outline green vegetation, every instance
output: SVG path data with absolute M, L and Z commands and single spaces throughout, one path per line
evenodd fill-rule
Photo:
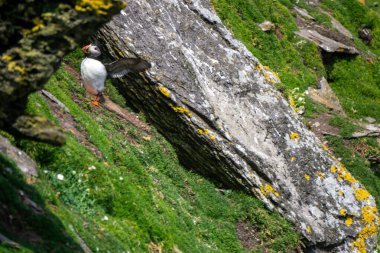
M 156 249 L 161 249 L 165 252 L 171 252 L 177 249 L 183 252 L 245 252 L 237 236 L 236 225 L 238 221 L 246 221 L 251 223 L 257 232 L 258 244 L 251 250 L 261 253 L 265 248 L 271 252 L 285 252 L 296 247 L 299 242 L 299 237 L 294 231 L 293 227 L 278 214 L 268 211 L 259 200 L 238 192 L 222 189 L 198 175 L 184 169 L 179 163 L 172 147 L 153 129 L 149 134 L 135 127 L 125 120 L 118 118 L 115 114 L 104 109 L 90 106 L 89 100 L 74 78 L 61 68 L 50 80 L 45 88 L 52 93 L 69 108 L 74 126 L 89 140 L 79 142 L 75 134 L 67 134 L 67 144 L 62 147 L 53 147 L 49 145 L 23 140 L 13 142 L 38 162 L 39 178 L 36 184 L 29 186 L 19 179 L 23 187 L 31 187 L 33 194 L 29 197 L 38 196 L 38 203 L 56 220 L 61 222 L 60 227 L 45 226 L 43 231 L 36 229 L 37 235 L 46 233 L 53 238 L 48 246 L 39 242 L 23 242 L 15 235 L 9 237 L 21 244 L 25 253 L 34 248 L 38 252 L 51 252 L 51 246 L 55 241 L 55 233 L 63 237 L 59 239 L 62 245 L 57 252 L 73 252 L 78 249 L 78 241 L 70 226 L 74 227 L 76 232 L 94 252 L 152 252 Z M 43 115 L 59 123 L 43 98 L 38 94 L 33 94 L 29 99 L 28 112 Z M 125 101 L 110 84 L 107 88 L 110 95 L 122 105 Z M 75 64 L 79 56 L 78 51 L 68 56 L 67 61 Z M 0 252 L 12 252 L 14 251 L 1 245 Z M 0 232 L 11 236 L 4 227 L 0 227 Z M 2 180 L 11 182 L 11 178 L 3 175 Z M 11 204 L 16 198 L 7 199 Z

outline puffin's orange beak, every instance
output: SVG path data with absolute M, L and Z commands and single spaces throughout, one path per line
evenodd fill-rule
M 89 53 L 87 52 L 91 44 L 90 44 L 88 45 L 87 45 L 82 48 L 82 51 L 84 54 Z

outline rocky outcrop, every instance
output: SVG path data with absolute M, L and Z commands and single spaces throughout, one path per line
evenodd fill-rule
M 309 15 L 306 10 L 295 7 L 294 9 L 297 15 L 295 19 L 298 27 L 300 30 L 294 33 L 314 43 L 320 47 L 323 51 L 330 53 L 344 53 L 351 54 L 355 55 L 361 53 L 354 45 L 352 41 L 353 36 L 340 22 L 335 19 L 328 13 L 322 10 L 319 10 L 331 18 L 331 24 L 335 30 L 332 30 L 322 24 L 317 23 L 314 18 Z
M 330 86 L 325 77 L 322 77 L 319 81 L 317 89 L 310 87 L 309 86 L 308 92 L 308 96 L 315 101 L 321 104 L 322 104 L 328 108 L 331 109 L 340 114 L 345 115 L 345 113 L 340 103 L 338 98 L 333 91 Z
M 298 32 L 294 32 L 298 35 L 316 44 L 321 48 L 327 52 L 332 53 L 336 52 L 341 53 L 358 54 L 360 53 L 355 47 L 344 45 L 346 44 L 341 43 L 322 35 L 316 31 L 314 30 L 309 30 L 303 29 Z
M 277 210 L 294 223 L 306 239 L 311 251 L 318 252 L 336 252 L 371 251 L 376 243 L 377 215 L 374 199 L 348 171 L 305 126 L 274 86 L 279 80 L 276 74 L 262 65 L 241 43 L 234 39 L 218 18 L 207 0 L 190 0 L 186 1 L 172 0 L 143 0 L 134 2 L 100 31 L 96 38 L 104 45 L 103 52 L 107 52 L 111 58 L 138 56 L 151 62 L 153 67 L 142 75 L 132 74 L 115 82 L 131 105 L 145 113 L 164 136 L 176 147 L 178 155 L 186 166 L 225 184 L 245 191 L 258 197 L 271 209 Z
M 27 181 L 29 182 L 33 182 L 36 177 L 38 176 L 37 171 L 37 166 L 34 160 L 31 159 L 26 153 L 12 145 L 9 140 L 4 137 L 0 136 L 0 153 L 7 156 L 10 159 L 15 162 L 17 166 L 21 171 L 24 175 Z M 12 170 L 8 172 L 12 173 Z M 4 169 L 6 170 L 11 169 L 7 168 L 9 169 Z
M 92 1 L 85 0 L 75 1 L 53 1 L 47 0 L 37 1 L 33 0 L 20 3 L 4 0 L 0 2 L 0 29 L 1 33 L 0 40 L 0 128 L 7 128 L 7 130 L 14 130 L 18 133 L 25 134 L 20 131 L 11 127 L 16 120 L 24 111 L 29 94 L 42 88 L 44 84 L 59 66 L 61 58 L 67 53 L 75 48 L 77 42 L 85 40 L 100 27 L 100 25 L 108 21 L 113 14 L 118 13 L 121 8 L 125 6 L 125 2 L 108 0 Z M 57 135 L 51 141 L 57 140 Z M 32 132 L 30 135 L 36 136 Z

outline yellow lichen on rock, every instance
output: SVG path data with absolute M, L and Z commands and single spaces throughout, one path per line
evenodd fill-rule
M 17 72 L 21 74 L 24 74 L 26 71 L 24 67 L 17 64 L 17 62 L 13 61 L 12 61 L 7 64 L 7 68 L 9 72 Z
M 31 32 L 36 32 L 40 30 L 40 29 L 44 27 L 43 21 L 38 17 L 37 17 L 33 19 L 33 23 L 36 25 L 31 29 Z
M 362 188 L 357 188 L 359 189 L 355 189 L 355 195 L 356 199 L 361 201 L 365 201 L 369 199 L 371 195 L 370 194 L 368 191 Z
M 334 166 L 331 167 L 331 172 L 333 173 L 337 172 L 338 176 L 337 178 L 339 181 L 344 180 L 351 183 L 356 183 L 357 181 L 345 167 L 342 163 L 339 162 L 339 164 L 337 168 Z
M 362 223 L 364 224 L 364 228 L 359 233 L 363 236 L 361 237 L 367 238 L 376 235 L 379 229 L 378 224 L 379 219 L 378 215 L 378 211 L 376 207 L 370 206 L 365 206 L 361 208 L 362 218 Z
M 13 58 L 10 56 L 6 54 L 5 54 L 1 56 L 1 60 L 7 62 L 11 61 Z
M 364 206 L 361 210 L 362 218 L 361 223 L 363 224 L 363 228 L 359 233 L 357 239 L 352 243 L 353 249 L 354 251 L 356 248 L 356 252 L 365 253 L 367 252 L 365 241 L 367 238 L 371 237 L 376 236 L 379 230 L 379 222 L 378 211 L 376 207 L 370 206 Z
M 296 112 L 297 110 L 296 105 L 294 99 L 290 96 L 288 97 L 289 103 L 292 109 Z
M 201 135 L 208 135 L 210 140 L 213 141 L 217 140 L 216 139 L 216 137 L 215 136 L 211 134 L 210 130 L 206 129 L 197 129 L 197 133 Z
M 107 11 L 113 7 L 113 5 L 112 1 L 108 0 L 79 0 L 75 6 L 75 10 L 79 12 L 91 12 L 93 11 L 100 15 L 107 15 L 108 13 Z M 124 5 L 121 7 L 125 7 L 127 5 L 123 2 L 120 2 Z
M 304 178 L 308 181 L 310 180 L 310 176 L 308 174 L 304 174 Z
M 320 171 L 317 171 L 317 173 L 318 177 L 322 180 L 324 180 L 326 177 L 324 173 Z
M 178 113 L 188 115 L 186 116 L 191 117 L 192 115 L 192 113 L 188 110 L 190 109 L 180 106 L 174 106 L 171 104 L 170 103 L 171 108 L 176 112 Z
M 198 134 L 199 134 L 203 135 L 204 133 L 205 132 L 201 129 L 197 129 Z
M 159 86 L 161 87 L 158 87 L 158 89 L 164 96 L 169 97 L 170 97 L 171 94 L 169 90 L 163 86 Z
M 278 192 L 269 184 L 265 184 L 263 187 L 261 184 L 260 189 L 261 193 L 266 196 L 270 195 L 271 194 L 272 194 L 277 197 L 281 196 L 280 195 L 279 192 Z
M 297 140 L 299 138 L 299 134 L 295 132 L 293 132 L 289 135 L 290 137 L 290 139 L 295 140 Z
M 345 223 L 347 227 L 350 227 L 353 223 L 353 219 L 350 217 L 346 219 Z

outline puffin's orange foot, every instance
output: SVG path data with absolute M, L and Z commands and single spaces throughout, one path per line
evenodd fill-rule
M 93 100 L 92 99 L 91 104 L 93 104 L 93 105 L 98 107 L 99 106 L 99 102 L 97 100 Z

